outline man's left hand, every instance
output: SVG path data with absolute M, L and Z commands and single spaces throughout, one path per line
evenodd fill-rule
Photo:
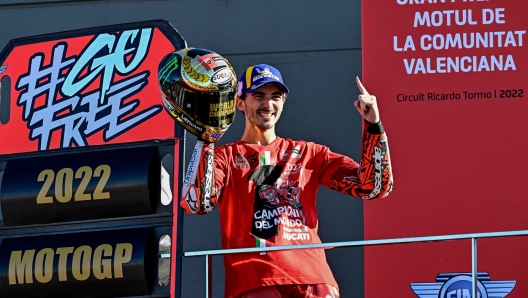
M 360 94 L 354 104 L 357 109 L 363 118 L 370 123 L 378 123 L 380 120 L 379 112 L 375 95 L 370 95 L 363 85 L 358 77 L 356 77 L 356 81 Z

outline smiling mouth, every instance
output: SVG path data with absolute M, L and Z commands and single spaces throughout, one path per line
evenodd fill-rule
M 271 111 L 261 111 L 263 110 L 259 111 L 258 110 L 257 114 L 264 118 L 271 118 L 271 117 L 276 115 L 276 113 Z

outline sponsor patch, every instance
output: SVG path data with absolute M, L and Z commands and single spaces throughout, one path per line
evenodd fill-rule
M 249 163 L 245 157 L 242 154 L 238 153 L 236 159 L 236 168 L 239 169 L 250 169 L 250 167 Z
M 382 148 L 375 145 L 374 149 L 374 153 L 372 157 L 374 162 L 374 188 L 371 194 L 372 197 L 379 195 L 382 189 L 382 160 L 383 162 Z
M 206 213 L 210 212 L 214 207 L 212 203 L 212 190 L 213 186 L 214 160 L 214 153 L 210 148 L 206 148 L 207 152 L 202 158 L 206 160 L 204 171 L 204 176 L 200 184 L 201 186 L 201 190 L 203 197 L 202 201 L 203 211 Z
M 282 156 L 281 161 L 287 161 L 290 157 L 295 159 L 299 159 L 300 158 L 302 154 L 301 153 L 300 147 L 301 146 L 297 145 L 291 150 L 281 150 L 280 155 Z
M 269 70 L 270 69 L 266 67 L 264 70 L 259 70 L 258 68 L 254 69 L 260 74 L 255 76 L 252 78 L 253 83 L 261 79 L 266 78 L 272 78 L 276 80 L 276 81 L 280 81 L 280 79 Z
M 247 160 L 251 168 L 254 168 L 258 166 L 259 164 L 258 154 L 256 153 L 253 154 L 245 156 L 246 160 Z
M 291 152 L 291 157 L 297 159 L 301 157 L 301 155 L 300 146 L 298 145 L 297 144 Z

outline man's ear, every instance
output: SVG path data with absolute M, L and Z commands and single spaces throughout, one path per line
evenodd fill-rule
M 237 97 L 237 107 L 241 112 L 245 113 L 245 107 L 244 100 L 243 100 L 239 97 Z

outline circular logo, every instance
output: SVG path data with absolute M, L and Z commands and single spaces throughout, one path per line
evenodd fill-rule
M 472 280 L 471 276 L 465 275 L 457 275 L 446 282 L 441 288 L 439 298 L 463 297 L 474 297 L 472 294 Z M 485 288 L 481 282 L 477 280 L 477 289 L 479 298 L 488 298 L 487 292 Z

